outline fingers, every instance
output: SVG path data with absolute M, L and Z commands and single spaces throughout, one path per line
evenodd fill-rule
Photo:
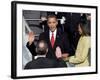
M 33 44 L 31 43 L 34 42 L 35 37 L 35 33 L 33 32 L 29 32 L 28 41 L 29 41 L 29 45 Z
M 62 58 L 64 61 L 68 61 L 69 59 L 68 55 L 69 57 L 69 54 L 68 53 L 64 53 L 62 54 Z
M 35 33 L 33 32 L 29 32 L 29 36 L 35 36 Z
M 62 56 L 64 58 L 68 57 L 70 55 L 67 53 L 63 53 Z

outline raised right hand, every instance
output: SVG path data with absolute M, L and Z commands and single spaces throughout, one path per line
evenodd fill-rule
M 34 42 L 35 38 L 35 33 L 33 32 L 29 32 L 28 37 L 29 45 L 33 44 L 31 43 Z

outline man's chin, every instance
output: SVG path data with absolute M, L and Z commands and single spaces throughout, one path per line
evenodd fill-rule
M 56 30 L 54 29 L 52 30 L 50 31 L 53 32 Z

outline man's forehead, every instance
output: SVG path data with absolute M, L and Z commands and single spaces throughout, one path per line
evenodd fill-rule
M 47 19 L 58 19 L 55 17 L 50 17 Z
M 48 18 L 48 21 L 56 21 L 58 20 L 54 17 L 50 18 Z

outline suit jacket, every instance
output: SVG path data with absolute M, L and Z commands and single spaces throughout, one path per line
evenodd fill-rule
M 36 59 L 31 61 L 30 62 L 26 64 L 25 69 L 32 69 L 45 68 L 54 68 L 63 67 L 67 67 L 66 63 L 63 61 L 62 60 L 56 61 L 43 57 L 40 57 Z
M 68 36 L 64 34 L 66 33 L 59 33 L 61 32 L 57 30 L 56 39 L 55 40 L 54 47 L 52 48 L 49 36 L 49 31 L 44 32 L 40 34 L 39 39 L 39 40 L 43 40 L 47 42 L 48 46 L 48 52 L 46 56 L 48 58 L 53 59 L 57 59 L 55 55 L 56 48 L 58 45 L 61 49 L 62 53 L 69 53 L 70 51 L 69 41 L 67 37 Z M 36 53 L 34 49 L 35 49 L 34 43 L 32 43 L 29 47 L 29 43 L 27 43 L 27 46 L 30 51 L 34 57 L 36 54 Z
M 89 66 L 89 60 L 88 62 L 89 55 L 89 51 L 91 44 L 91 42 L 90 37 L 83 36 L 85 37 L 80 37 L 77 48 L 75 54 L 75 56 L 71 56 L 69 59 L 70 64 L 71 63 L 74 63 L 76 67 L 77 66 Z

